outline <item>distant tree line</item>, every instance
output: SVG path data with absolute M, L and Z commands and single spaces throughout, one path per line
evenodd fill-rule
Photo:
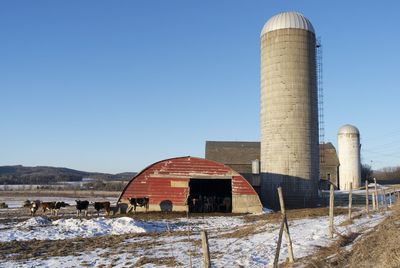
M 366 181 L 364 180 L 372 181 L 373 179 L 373 171 L 371 166 L 367 164 L 362 164 L 361 167 L 361 181 L 364 182 Z
M 374 171 L 373 176 L 382 183 L 400 183 L 400 166 L 395 166 L 397 167 L 386 167 L 379 170 Z
M 86 183 L 84 186 L 84 188 L 94 190 L 113 191 L 122 191 L 125 187 L 128 182 L 129 181 L 111 182 L 98 181 L 94 182 Z
M 75 182 L 80 181 L 84 178 L 92 178 L 100 181 L 129 180 L 137 173 L 132 172 L 128 172 L 116 174 L 98 173 L 85 172 L 66 168 L 46 167 L 41 166 L 37 167 L 27 167 L 19 165 L 17 166 L 0 166 L 0 185 L 14 185 L 18 184 L 37 185 L 56 184 L 60 182 Z
M 79 176 L 65 176 L 43 175 L 35 175 L 31 176 L 27 175 L 22 176 L 12 175 L 0 175 L 0 184 L 14 185 L 19 184 L 50 184 L 59 182 L 64 181 L 79 181 L 83 178 Z

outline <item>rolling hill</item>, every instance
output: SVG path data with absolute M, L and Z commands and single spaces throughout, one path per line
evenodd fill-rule
M 102 173 L 81 171 L 67 168 L 42 166 L 30 167 L 19 165 L 13 166 L 0 166 L 0 184 L 51 184 L 63 181 L 80 181 L 84 178 L 91 178 L 105 181 L 120 180 L 129 180 L 137 173 L 133 172 L 127 172 L 115 174 Z

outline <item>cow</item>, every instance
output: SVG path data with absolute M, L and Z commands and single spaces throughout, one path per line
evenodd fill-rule
M 59 210 L 63 207 L 69 206 L 70 205 L 64 202 L 56 202 L 54 210 L 56 216 L 58 216 L 58 214 Z
M 79 217 L 82 212 L 83 209 L 86 217 L 88 213 L 88 211 L 89 201 L 85 200 L 81 201 L 82 200 L 75 200 L 76 202 L 77 216 Z
M 189 207 L 189 211 L 192 212 L 199 212 L 201 208 L 199 207 L 201 206 L 200 201 L 200 196 L 188 196 L 187 203 Z
M 106 211 L 107 217 L 110 213 L 110 202 L 108 201 L 104 201 L 106 202 L 96 202 L 94 203 L 94 207 L 98 214 L 99 217 L 99 212 L 102 208 L 103 209 Z
M 128 214 L 132 209 L 136 212 L 136 207 L 145 207 L 146 212 L 147 212 L 149 204 L 149 198 L 147 197 L 142 197 L 138 198 L 128 198 L 129 204 L 127 211 Z
M 224 197 L 223 202 L 223 204 L 225 208 L 225 212 L 231 212 L 232 208 L 232 202 L 231 198 L 227 197 Z
M 23 207 L 28 208 L 30 208 L 32 204 L 33 203 L 29 200 L 26 200 L 25 202 L 24 200 Z
M 29 208 L 30 214 L 32 216 L 34 216 L 37 210 L 39 209 L 41 202 L 40 200 L 30 201 L 31 200 L 26 200 L 24 203 L 23 207 Z
M 217 207 L 216 200 L 217 198 L 214 196 L 205 196 L 203 200 L 203 212 L 215 212 Z
M 55 209 L 56 203 L 57 202 L 42 202 L 41 201 L 40 206 L 42 209 L 42 213 L 45 214 L 47 210 L 50 210 L 50 214 L 53 215 Z
M 112 213 L 112 215 L 121 214 L 121 208 L 119 204 L 117 202 L 116 206 L 110 206 L 110 213 Z

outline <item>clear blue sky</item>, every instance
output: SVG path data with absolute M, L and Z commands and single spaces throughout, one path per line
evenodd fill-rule
M 263 25 L 274 14 L 284 11 L 299 11 L 310 19 L 323 43 L 325 122 L 326 140 L 336 144 L 336 133 L 340 126 L 347 123 L 356 125 L 361 131 L 363 162 L 370 164 L 375 168 L 400 164 L 400 128 L 398 115 L 400 75 L 400 40 L 399 1 L 214 1 L 0 1 L 0 165 L 41 165 L 60 166 L 89 171 L 110 172 L 137 171 L 154 162 L 169 157 L 188 155 L 204 157 L 205 140 L 259 140 L 259 35 Z

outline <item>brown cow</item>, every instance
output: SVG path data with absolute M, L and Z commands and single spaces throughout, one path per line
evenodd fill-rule
M 50 213 L 52 216 L 55 211 L 56 206 L 56 202 L 42 202 L 41 201 L 40 206 L 42 208 L 42 212 L 44 215 L 46 211 L 49 210 L 50 210 Z
M 106 202 L 95 202 L 94 205 L 95 210 L 98 212 L 98 216 L 99 216 L 99 212 L 102 208 L 103 209 L 106 211 L 107 217 L 110 213 L 110 202 L 108 201 L 104 201 Z
M 32 201 L 26 200 L 24 203 L 23 207 L 25 207 L 29 208 L 30 214 L 32 216 L 34 216 L 37 210 L 39 209 L 41 201 L 39 200 Z

